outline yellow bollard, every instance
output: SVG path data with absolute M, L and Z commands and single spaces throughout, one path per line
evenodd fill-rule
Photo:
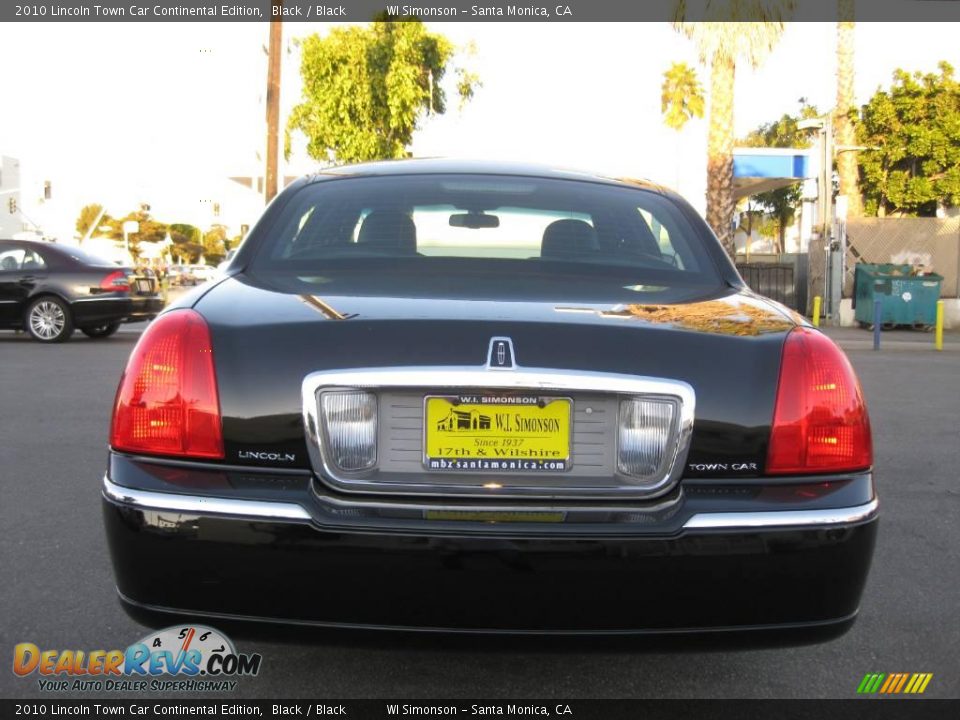
M 935 341 L 935 348 L 939 351 L 943 349 L 943 334 L 944 312 L 944 305 L 943 300 L 938 300 L 936 308 Z
M 820 322 L 821 302 L 821 296 L 815 296 L 813 303 L 813 313 L 812 322 L 815 327 L 819 327 Z

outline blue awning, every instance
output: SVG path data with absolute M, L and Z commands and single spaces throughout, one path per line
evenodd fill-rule
M 734 194 L 737 199 L 779 188 L 788 186 L 814 176 L 814 171 L 809 154 L 810 150 L 797 148 L 735 148 L 734 153 Z

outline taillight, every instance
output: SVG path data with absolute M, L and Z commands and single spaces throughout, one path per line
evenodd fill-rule
M 820 332 L 806 328 L 795 328 L 787 337 L 784 346 L 766 470 L 771 474 L 796 474 L 852 471 L 868 468 L 872 463 L 872 445 L 869 419 L 859 383 L 850 362 L 838 346 Z
M 117 450 L 138 453 L 220 459 L 224 458 L 219 402 L 209 330 L 203 318 L 196 311 L 185 309 L 163 314 L 148 327 L 132 352 L 117 392 L 112 423 L 110 445 Z
M 130 287 L 127 275 L 121 271 L 116 271 L 109 274 L 100 281 L 100 289 L 113 292 L 122 291 L 129 291 Z

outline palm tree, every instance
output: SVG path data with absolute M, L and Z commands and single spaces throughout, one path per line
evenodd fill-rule
M 685 63 L 674 62 L 665 72 L 661 90 L 661 109 L 665 124 L 675 131 L 675 161 L 676 175 L 674 188 L 679 191 L 681 159 L 681 146 L 680 142 L 681 132 L 688 121 L 695 117 L 704 118 L 705 100 L 701 83 L 697 77 L 696 70 Z
M 695 117 L 700 118 L 704 117 L 705 103 L 702 86 L 697 77 L 695 69 L 682 62 L 675 62 L 665 71 L 661 91 L 661 107 L 665 125 L 677 131 L 681 131 L 688 121 Z
M 675 15 L 674 28 L 695 42 L 702 63 L 711 65 L 707 177 L 707 220 L 730 256 L 735 256 L 732 226 L 735 203 L 733 195 L 733 161 L 734 127 L 733 109 L 735 72 L 738 61 L 746 61 L 756 68 L 778 41 L 784 29 L 784 17 L 793 7 L 793 0 L 707 0 L 700 14 L 711 19 L 699 22 L 686 22 L 686 1 L 680 0 Z
M 854 38 L 855 22 L 853 22 L 855 0 L 838 0 L 837 46 L 837 85 L 836 106 L 834 116 L 834 129 L 837 146 L 853 146 L 855 142 L 855 130 L 852 115 L 856 117 L 854 86 Z M 858 217 L 862 215 L 862 200 L 858 183 L 858 164 L 855 150 L 842 150 L 837 153 L 837 167 L 840 183 L 839 194 L 847 198 L 848 217 Z

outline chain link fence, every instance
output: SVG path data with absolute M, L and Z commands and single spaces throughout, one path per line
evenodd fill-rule
M 960 217 L 947 218 L 862 218 L 847 221 L 847 246 L 846 269 L 843 286 L 843 297 L 852 297 L 854 285 L 854 269 L 857 262 L 874 263 L 904 263 L 919 265 L 944 277 L 940 297 L 958 298 L 958 276 L 960 272 Z M 811 242 L 810 257 L 810 272 L 813 277 L 815 265 L 819 274 L 821 287 L 824 260 L 822 248 L 816 253 Z

